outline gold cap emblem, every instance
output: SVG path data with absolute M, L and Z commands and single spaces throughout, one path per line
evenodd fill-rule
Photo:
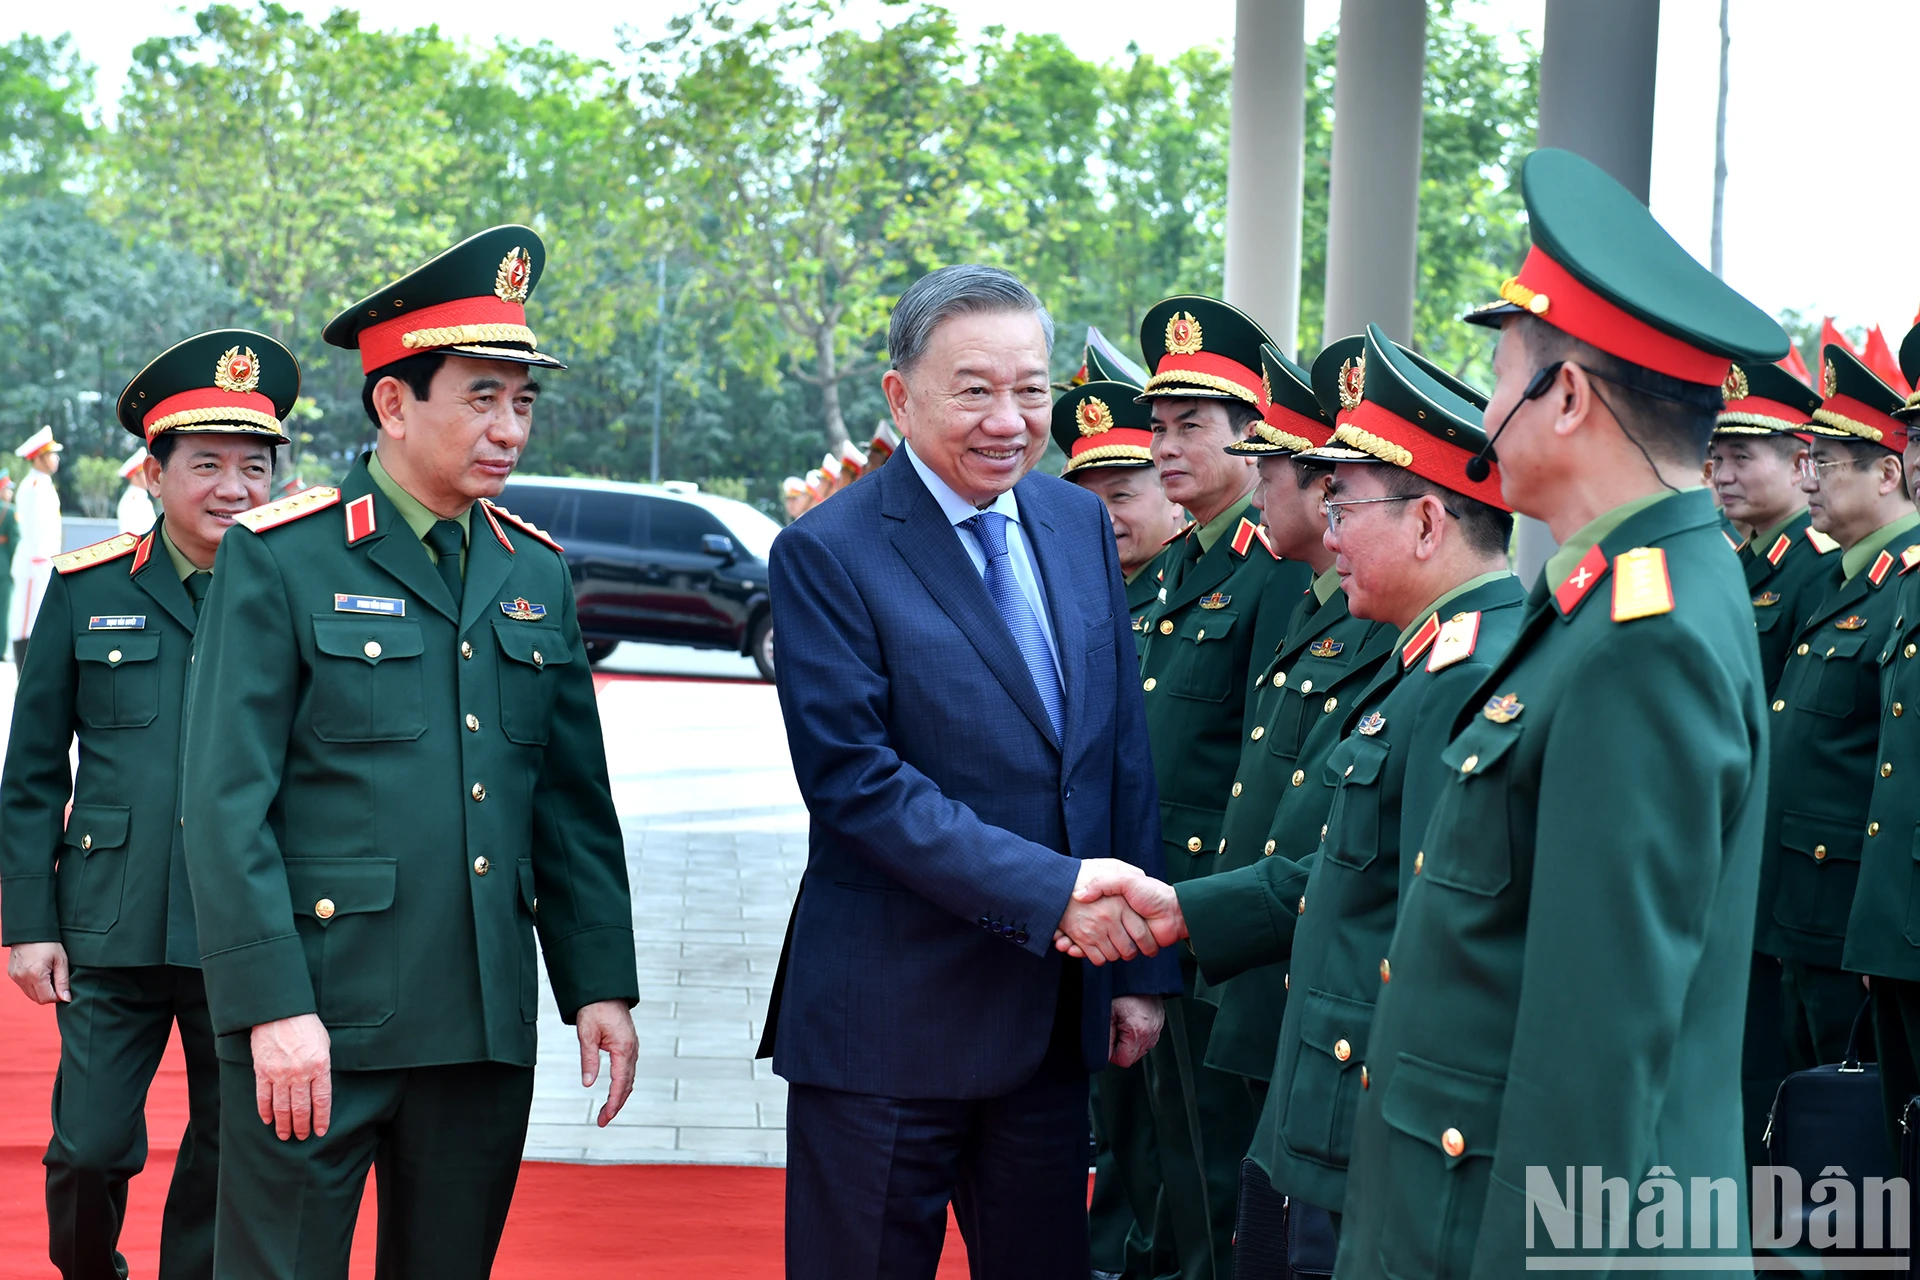
M 1271 406 L 1273 398 L 1269 374 L 1263 362 L 1261 377 L 1261 396 L 1260 407 L 1264 409 Z
M 1746 374 L 1738 365 L 1733 365 L 1722 385 L 1723 399 L 1729 402 L 1746 398 L 1750 395 L 1750 384 Z
M 1338 379 L 1338 390 L 1339 402 L 1343 410 L 1352 410 L 1362 403 L 1364 391 L 1365 371 L 1365 355 L 1359 355 L 1343 362 Z
M 525 302 L 530 292 L 531 276 L 531 258 L 523 247 L 516 246 L 502 260 L 497 270 L 494 291 L 497 297 L 506 302 Z
M 1837 370 L 1833 361 L 1829 359 L 1823 363 L 1823 395 L 1830 398 L 1836 395 L 1838 390 Z
M 1169 353 L 1183 355 L 1198 353 L 1202 350 L 1202 328 L 1199 321 L 1188 312 L 1177 312 L 1168 322 L 1166 329 L 1166 345 Z
M 215 386 L 222 391 L 238 394 L 246 394 L 255 390 L 259 381 L 258 357 L 252 348 L 231 347 L 218 358 L 215 373 Z
M 1113 428 L 1114 422 L 1109 406 L 1097 397 L 1089 397 L 1082 401 L 1076 412 L 1078 430 L 1082 436 L 1089 437 L 1102 434 Z

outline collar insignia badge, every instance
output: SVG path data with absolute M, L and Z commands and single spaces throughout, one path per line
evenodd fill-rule
M 1524 705 L 1520 701 L 1517 694 L 1510 693 L 1490 698 L 1483 708 L 1483 715 L 1492 722 L 1502 724 L 1509 723 L 1518 717 L 1524 709 Z
M 1310 656 L 1317 658 L 1331 658 L 1336 656 L 1344 650 L 1344 643 L 1328 637 L 1314 643 L 1308 650 Z

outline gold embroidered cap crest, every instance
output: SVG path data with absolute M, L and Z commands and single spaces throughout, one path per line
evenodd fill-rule
M 525 302 L 529 295 L 531 283 L 531 259 L 524 247 L 516 246 L 502 260 L 497 270 L 494 291 L 495 295 L 505 302 Z
M 1728 375 L 1722 385 L 1723 399 L 1730 402 L 1747 398 L 1751 392 L 1750 384 L 1746 374 L 1737 364 L 1730 368 Z
M 1271 406 L 1273 399 L 1270 379 L 1268 371 L 1263 364 L 1261 375 L 1261 397 L 1260 406 L 1263 410 Z
M 1089 397 L 1081 402 L 1076 412 L 1079 433 L 1084 437 L 1100 435 L 1110 430 L 1115 424 L 1109 406 L 1097 397 Z
M 252 393 L 258 386 L 260 374 L 257 354 L 250 348 L 235 346 L 225 351 L 217 360 L 215 374 L 215 386 L 220 390 L 236 394 Z
M 1837 371 L 1833 362 L 1829 359 L 1823 362 L 1823 395 L 1830 398 L 1837 394 L 1838 386 Z
M 1348 411 L 1356 408 L 1363 402 L 1365 374 L 1365 356 L 1363 354 L 1343 361 L 1338 380 L 1338 395 L 1341 408 Z
M 1200 352 L 1203 348 L 1202 328 L 1199 321 L 1191 314 L 1185 311 L 1176 313 L 1168 321 L 1166 331 L 1166 347 L 1170 354 L 1188 355 Z

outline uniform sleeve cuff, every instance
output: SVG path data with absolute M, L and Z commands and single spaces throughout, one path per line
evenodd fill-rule
M 630 1007 L 638 1001 L 638 982 L 632 929 L 609 924 L 582 930 L 557 941 L 541 939 L 550 981 L 564 1022 L 572 1026 L 581 1007 L 602 1001 L 619 999 Z
M 1192 952 L 1204 978 L 1216 985 L 1251 969 L 1285 961 L 1290 955 L 1296 915 L 1276 909 L 1274 893 L 1292 885 L 1267 886 L 1251 867 L 1245 872 L 1205 877 L 1179 885 L 1178 891 Z M 1305 874 L 1295 877 L 1303 886 Z
M 202 957 L 202 969 L 213 1030 L 218 1035 L 241 1033 L 261 1024 L 318 1012 L 302 943 L 297 935 L 284 935 Z
M 46 942 L 58 942 L 62 940 L 57 910 L 54 876 L 9 876 L 0 890 L 0 945 L 9 946 Z

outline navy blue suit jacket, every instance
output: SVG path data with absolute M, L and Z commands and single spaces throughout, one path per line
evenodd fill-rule
M 776 538 L 769 568 L 782 706 L 796 775 L 811 816 L 809 861 L 789 931 L 768 1025 L 775 1071 L 792 1083 L 899 1098 L 986 1098 L 1009 1092 L 1033 1076 L 1049 1043 L 1064 963 L 1084 965 L 1081 1037 L 1089 1071 L 1107 1063 L 1111 996 L 1179 993 L 1180 979 L 1172 953 L 1099 968 L 1062 957 L 1051 945 L 1083 858 L 1119 857 L 1161 875 L 1157 798 L 1130 620 L 1109 519 L 1093 494 L 1052 476 L 1029 474 L 1013 490 L 1044 588 L 1064 679 L 1064 742 L 1058 744 L 1029 672 L 953 527 L 910 463 L 903 457 L 806 514 Z

